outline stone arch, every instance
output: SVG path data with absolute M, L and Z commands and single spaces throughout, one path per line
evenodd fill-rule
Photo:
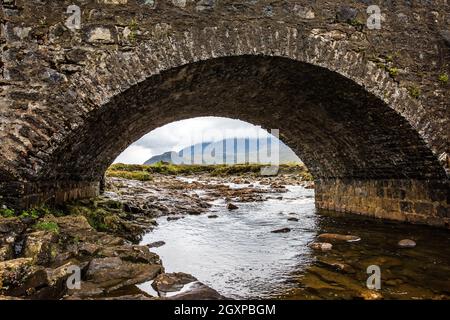
M 288 72 L 291 63 L 293 68 L 319 74 L 324 83 L 327 75 L 334 81 L 353 88 L 355 94 L 340 88 L 344 94 L 349 93 L 349 97 L 343 97 L 343 101 L 353 101 L 356 106 L 366 105 L 371 107 L 357 114 L 362 116 L 368 110 L 377 118 L 376 107 L 380 107 L 380 118 L 373 123 L 379 124 L 388 118 L 393 120 L 382 129 L 393 130 L 383 138 L 392 137 L 396 134 L 411 135 L 413 142 L 404 148 L 394 142 L 395 148 L 400 148 L 399 165 L 394 165 L 396 160 L 390 160 L 384 169 L 382 163 L 369 172 L 356 167 L 334 166 L 328 163 L 334 161 L 329 153 L 316 169 L 313 162 L 320 158 L 316 156 L 309 161 L 318 183 L 318 193 L 317 202 L 320 207 L 395 218 L 405 220 L 413 217 L 423 222 L 431 217 L 443 224 L 443 217 L 437 217 L 439 211 L 448 213 L 445 190 L 448 182 L 444 170 L 433 153 L 440 151 L 427 144 L 426 121 L 427 114 L 422 106 L 409 96 L 408 92 L 391 79 L 386 71 L 379 68 L 360 53 L 351 49 L 351 42 L 340 39 L 341 35 L 335 33 L 316 30 L 306 32 L 280 24 L 264 27 L 245 24 L 234 26 L 191 28 L 182 32 L 172 32 L 169 25 L 159 24 L 152 31 L 151 40 L 139 44 L 128 51 L 106 50 L 91 56 L 83 72 L 75 75 L 46 97 L 44 106 L 36 106 L 34 112 L 40 116 L 32 118 L 40 124 L 29 122 L 29 126 L 36 129 L 34 134 L 42 137 L 39 144 L 29 143 L 25 156 L 8 152 L 14 159 L 7 159 L 11 165 L 7 175 L 22 182 L 13 184 L 14 192 L 28 196 L 27 204 L 41 201 L 50 197 L 60 197 L 64 200 L 95 193 L 100 172 L 99 167 L 105 169 L 105 163 L 98 167 L 88 165 L 109 151 L 108 147 L 90 143 L 91 136 L 82 134 L 96 131 L 96 121 L 110 120 L 108 112 L 117 111 L 110 106 L 127 103 L 123 98 L 141 94 L 143 89 L 168 88 L 173 89 L 193 69 L 214 67 L 217 61 L 222 66 L 231 65 L 231 71 L 248 62 L 255 63 L 253 73 L 274 61 L 283 72 Z M 439 191 L 439 200 L 429 201 L 429 183 L 418 182 L 414 187 L 423 197 L 418 201 L 426 204 L 431 214 L 400 208 L 403 189 L 414 188 L 404 181 L 413 179 L 422 181 L 431 180 L 436 184 L 432 188 Z M 362 194 L 380 200 L 388 192 L 397 192 L 396 198 L 389 197 L 389 205 L 354 204 Z M 144 132 L 141 127 L 110 154 L 117 153 Z M 354 161 L 369 169 L 373 162 L 356 154 Z M 187 116 L 202 115 L 202 111 L 188 109 L 183 111 Z M 332 149 L 342 160 L 349 154 L 339 154 L 339 147 L 336 143 Z M 146 93 L 149 99 L 158 100 L 156 91 Z M 80 170 L 69 171 L 65 161 L 70 165 L 79 166 Z M 421 196 L 411 194 L 408 203 L 414 206 L 413 200 Z M 356 141 L 349 139 L 347 147 L 351 149 L 351 143 Z M 202 70 L 193 70 L 194 74 L 200 75 Z M 327 116 L 340 118 L 338 113 Z M 218 110 L 216 115 L 228 115 Z M 175 97 L 171 97 L 167 102 L 174 102 Z M 134 130 L 130 122 L 129 131 Z M 295 77 L 295 72 L 287 77 Z M 380 156 L 380 160 L 389 158 Z M 119 137 L 116 131 L 113 136 Z M 327 137 L 332 138 L 329 131 Z M 407 167 L 400 169 L 402 164 Z

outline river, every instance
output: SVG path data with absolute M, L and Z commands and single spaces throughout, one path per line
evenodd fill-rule
M 183 272 L 191 274 L 226 297 L 237 299 L 332 299 L 377 298 L 398 299 L 450 298 L 450 235 L 448 231 L 418 226 L 361 218 L 352 215 L 344 217 L 335 213 L 316 212 L 314 205 L 314 191 L 302 187 L 288 185 L 285 193 L 275 193 L 266 201 L 239 203 L 237 210 L 228 211 L 225 200 L 216 200 L 207 214 L 187 216 L 173 222 L 164 217 L 157 219 L 158 227 L 144 236 L 142 245 L 164 240 L 165 245 L 153 249 L 162 259 L 166 272 Z M 333 242 L 333 250 L 325 252 L 313 250 L 308 246 L 322 233 L 352 234 L 362 238 L 357 242 Z M 366 281 L 369 276 L 366 268 L 372 264 L 381 268 L 381 291 L 367 290 Z M 398 241 L 406 238 L 415 240 L 418 246 L 410 249 L 398 248 Z M 155 295 L 150 282 L 139 285 L 142 290 Z M 291 228 L 289 233 L 276 233 L 270 232 L 282 228 Z M 229 184 L 233 188 L 240 188 L 247 185 Z M 196 190 L 197 194 L 202 195 L 202 190 Z

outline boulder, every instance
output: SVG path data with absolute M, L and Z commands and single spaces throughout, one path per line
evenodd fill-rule
M 227 205 L 227 209 L 231 211 L 232 210 L 236 210 L 240 208 L 232 203 L 228 203 Z
M 161 273 L 163 269 L 161 265 L 157 264 L 139 263 L 133 263 L 125 261 L 118 257 L 109 257 L 105 258 L 96 258 L 91 261 L 86 272 L 86 280 L 98 286 L 100 292 L 102 288 L 105 292 L 110 292 L 126 286 L 142 283 L 154 279 L 157 275 Z
M 148 246 L 130 245 L 122 245 L 124 246 L 107 247 L 99 251 L 98 256 L 105 257 L 118 257 L 125 261 L 137 263 L 157 264 L 161 264 L 160 258 L 157 254 L 150 252 L 150 251 Z
M 157 276 L 151 286 L 159 293 L 175 292 L 180 290 L 187 284 L 197 281 L 197 279 L 191 275 L 184 273 L 181 272 L 177 273 L 164 273 Z
M 21 286 L 23 282 L 30 274 L 32 268 L 33 258 L 20 258 L 16 259 L 0 262 L 0 294 L 7 292 Z
M 165 299 L 172 300 L 222 300 L 226 299 L 215 290 L 211 288 L 200 282 L 197 281 L 188 285 L 185 291 Z
M 32 258 L 34 263 L 40 265 L 46 265 L 51 263 L 56 257 L 58 253 L 58 243 L 59 237 L 56 233 L 49 231 L 34 231 L 36 232 L 29 233 L 26 237 L 23 255 L 27 258 Z

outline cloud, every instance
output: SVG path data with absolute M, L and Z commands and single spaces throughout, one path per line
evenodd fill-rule
M 256 138 L 258 137 L 263 138 L 269 135 L 266 130 L 262 131 L 259 127 L 243 121 L 225 118 L 213 117 L 202 117 L 174 122 L 154 130 L 147 134 L 127 148 L 114 162 L 119 163 L 141 164 L 153 156 L 169 151 L 179 151 L 184 148 L 198 143 L 205 142 L 219 141 L 223 139 L 235 137 L 238 138 Z

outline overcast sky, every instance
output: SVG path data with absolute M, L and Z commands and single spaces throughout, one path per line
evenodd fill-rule
M 258 138 L 256 137 L 264 138 L 269 135 L 267 131 L 263 131 L 258 127 L 243 121 L 216 117 L 203 117 L 174 122 L 154 130 L 149 133 L 136 142 L 129 146 L 114 162 L 116 163 L 141 164 L 153 156 L 161 154 L 168 151 L 179 151 L 184 148 L 198 143 L 205 142 L 219 141 L 228 138 Z

